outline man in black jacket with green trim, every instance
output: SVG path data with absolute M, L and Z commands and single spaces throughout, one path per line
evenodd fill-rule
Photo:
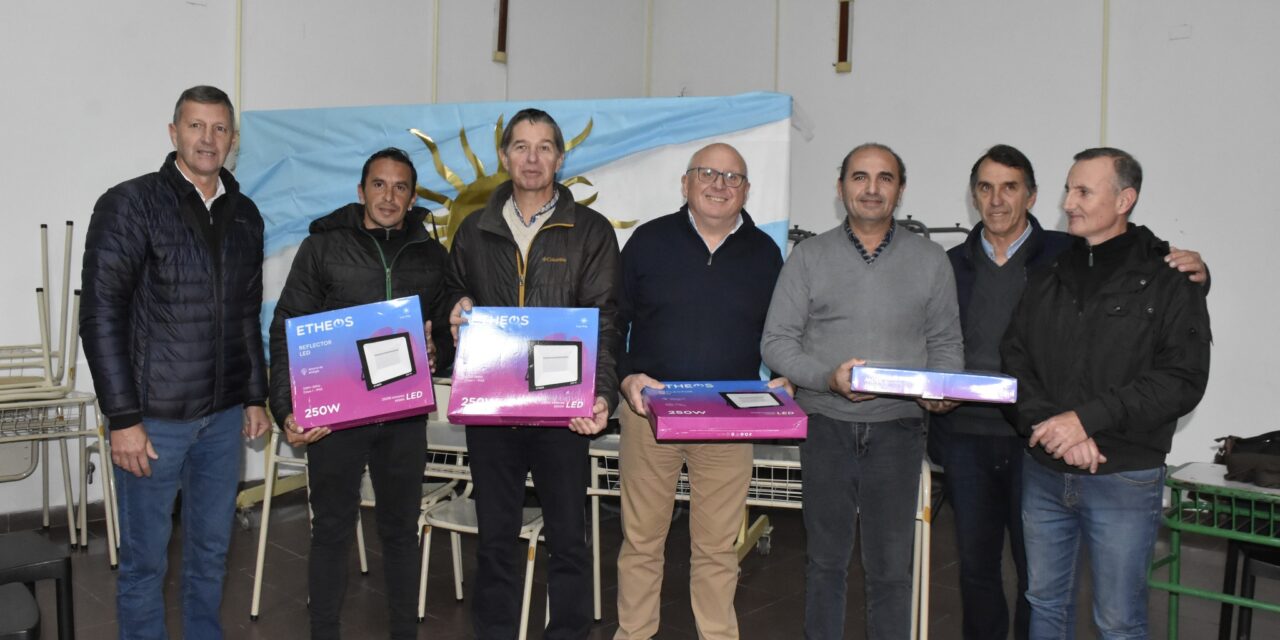
M 309 236 L 301 243 L 276 307 L 271 329 L 271 408 L 291 445 L 308 445 L 310 502 L 313 514 L 309 560 L 309 603 L 312 638 L 338 638 L 351 546 L 359 509 L 361 476 L 367 464 L 376 496 L 376 519 L 382 546 L 392 638 L 416 638 L 416 599 L 418 583 L 417 521 L 426 451 L 425 418 L 419 416 L 331 432 L 326 426 L 302 432 L 293 415 L 285 325 L 288 318 L 418 294 L 430 340 L 442 347 L 431 363 L 433 370 L 451 360 L 452 343 L 448 333 L 444 281 L 446 250 L 425 228 L 426 209 L 415 207 L 417 172 L 406 152 L 390 147 L 373 154 L 364 165 L 358 190 L 359 200 L 312 222 Z

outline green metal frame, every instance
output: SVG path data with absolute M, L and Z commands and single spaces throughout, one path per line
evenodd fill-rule
M 1280 613 L 1280 605 L 1213 591 L 1180 585 L 1181 553 L 1180 546 L 1182 532 L 1198 534 L 1280 548 L 1280 496 L 1235 488 L 1211 485 L 1175 479 L 1176 470 L 1171 470 L 1165 483 L 1171 489 L 1171 507 L 1164 515 L 1164 523 L 1170 530 L 1170 553 L 1153 561 L 1148 573 L 1148 586 L 1169 592 L 1168 621 L 1168 638 L 1177 639 L 1178 630 L 1179 596 L 1183 594 L 1208 600 Z M 1168 566 L 1168 581 L 1157 580 L 1156 572 Z

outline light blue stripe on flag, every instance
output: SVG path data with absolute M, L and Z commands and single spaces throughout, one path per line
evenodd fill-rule
M 431 136 L 439 146 L 441 159 L 467 183 L 476 178 L 459 142 L 458 129 L 465 129 L 470 147 L 490 174 L 498 168 L 493 129 L 500 115 L 508 119 L 522 108 L 535 107 L 547 111 L 557 120 L 567 140 L 579 134 L 591 120 L 592 130 L 586 141 L 567 156 L 560 176 L 583 175 L 595 168 L 645 150 L 746 129 L 791 117 L 791 97 L 783 94 L 753 93 L 738 96 L 522 102 L 360 107 L 245 112 L 242 117 L 241 146 L 236 173 L 244 191 L 256 201 L 266 222 L 266 254 L 271 255 L 302 240 L 310 221 L 354 200 L 360 168 L 371 152 L 393 145 L 409 152 L 419 171 L 419 184 L 450 197 L 457 191 L 436 173 L 430 152 L 408 130 L 415 127 Z

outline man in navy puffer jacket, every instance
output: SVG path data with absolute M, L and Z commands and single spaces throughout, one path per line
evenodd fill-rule
M 228 546 L 243 455 L 240 434 L 254 439 L 269 427 L 264 407 L 268 391 L 259 317 L 262 293 L 263 222 L 254 203 L 239 192 L 237 181 L 222 167 L 235 140 L 233 107 L 224 91 L 199 85 L 182 93 L 168 131 L 175 148 L 158 171 L 116 185 L 98 200 L 89 225 L 82 274 L 81 331 L 87 359 L 102 412 L 108 420 L 120 514 L 121 552 L 117 590 L 118 625 L 120 638 L 165 638 L 166 633 L 163 591 L 175 493 L 183 491 L 183 635 L 187 638 L 221 638 L 219 612 Z

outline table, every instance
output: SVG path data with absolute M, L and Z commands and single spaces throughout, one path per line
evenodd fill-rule
M 86 419 L 88 408 L 95 403 L 95 394 L 76 391 L 57 399 L 20 401 L 0 403 L 0 443 L 29 442 L 40 443 L 40 460 L 33 459 L 27 469 L 14 474 L 0 476 L 0 481 L 20 480 L 30 475 L 38 464 L 42 462 L 43 512 L 43 524 L 46 528 L 50 525 L 49 504 L 48 454 L 47 442 L 58 439 L 61 451 L 62 475 L 70 546 L 87 547 L 87 436 L 98 437 L 97 424 Z M 79 439 L 79 482 L 81 499 L 78 506 L 72 494 L 72 481 L 66 440 Z M 110 466 L 107 460 L 104 472 L 111 473 Z
M 1240 542 L 1247 542 L 1280 548 L 1280 491 L 1225 479 L 1226 466 L 1206 463 L 1190 463 L 1170 469 L 1165 482 L 1171 492 L 1170 506 L 1162 519 L 1171 532 L 1169 554 L 1154 560 L 1148 574 L 1149 587 L 1169 591 L 1168 622 L 1168 638 L 1175 639 L 1178 633 L 1179 596 L 1183 594 L 1242 607 L 1250 607 L 1280 613 L 1280 605 L 1181 585 L 1181 536 L 1185 532 L 1212 536 Z M 1157 571 L 1168 567 L 1168 581 L 1157 579 Z

